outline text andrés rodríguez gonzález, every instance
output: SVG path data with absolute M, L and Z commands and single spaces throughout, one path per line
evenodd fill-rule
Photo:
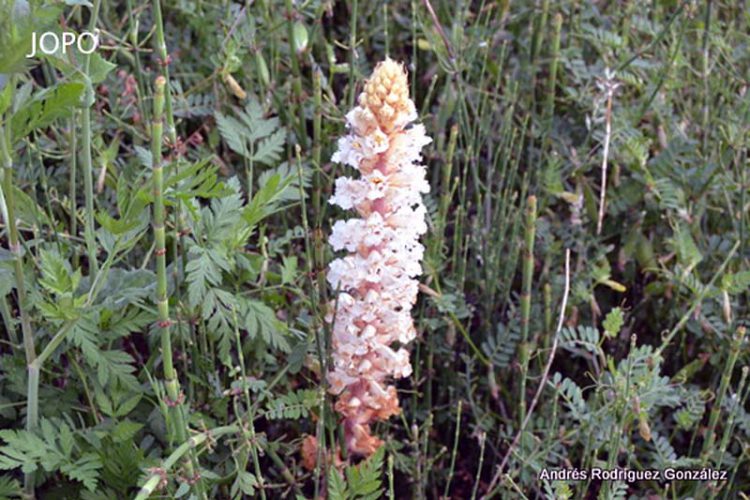
M 580 469 L 574 468 L 554 469 L 542 468 L 537 479 L 553 481 L 557 480 L 574 481 L 586 481 L 590 480 L 634 482 L 641 481 L 718 481 L 727 480 L 727 471 L 708 468 L 694 469 L 680 469 L 674 468 L 637 470 L 617 468 L 613 469 L 594 468 L 588 469 Z

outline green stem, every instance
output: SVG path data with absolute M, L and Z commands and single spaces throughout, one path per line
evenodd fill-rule
M 89 266 L 89 275 L 94 277 L 98 272 L 97 249 L 95 232 L 92 151 L 91 108 L 95 99 L 93 87 L 87 77 L 86 95 L 87 102 L 82 111 L 82 164 L 84 177 L 85 203 L 84 235 L 86 243 Z M 89 30 L 93 31 L 96 26 L 101 0 L 94 0 L 89 23 Z M 90 66 L 90 55 L 86 55 L 84 61 L 84 74 L 88 77 Z
M 461 423 L 462 401 L 460 398 L 457 406 L 456 423 L 456 427 L 454 435 L 454 440 L 450 463 L 450 469 L 449 467 L 448 478 L 444 489 L 443 498 L 449 498 L 448 494 L 449 494 L 451 482 L 454 474 L 459 439 L 460 435 Z
M 193 452 L 200 445 L 209 439 L 217 438 L 227 434 L 239 433 L 241 429 L 237 424 L 233 425 L 219 427 L 197 434 L 185 441 L 171 453 L 169 457 L 163 462 L 159 471 L 152 474 L 147 480 L 135 498 L 135 500 L 146 500 L 155 491 L 159 488 L 160 483 L 163 483 L 165 477 L 168 472 L 175 464 L 179 462 L 186 453 Z
M 314 172 L 313 177 L 312 206 L 314 219 L 313 224 L 313 244 L 315 268 L 315 273 L 318 283 L 319 302 L 323 308 L 328 301 L 327 286 L 325 275 L 325 238 L 321 227 L 327 205 L 321 202 L 321 195 L 323 188 L 321 153 L 322 137 L 322 81 L 323 75 L 319 68 L 313 72 L 313 98 L 314 106 L 313 129 L 313 147 L 312 151 Z M 330 345 L 326 338 L 324 345 Z
M 734 436 L 732 426 L 737 413 L 745 407 L 750 396 L 750 386 L 743 394 L 743 390 L 747 381 L 748 375 L 750 371 L 750 366 L 743 366 L 742 373 L 736 396 L 736 400 L 731 413 L 728 427 L 721 445 L 720 456 L 715 468 L 721 470 L 726 447 L 724 441 Z M 734 484 L 735 478 L 740 467 L 742 466 L 743 460 L 741 459 L 735 462 L 729 481 L 729 485 Z M 729 498 L 731 488 L 724 488 L 723 500 Z M 721 490 L 717 488 L 712 490 L 713 494 L 711 498 L 715 498 L 715 493 Z
M 725 396 L 731 380 L 733 370 L 739 355 L 746 330 L 745 326 L 739 326 L 731 343 L 728 361 L 724 367 L 717 396 L 713 404 L 709 419 L 708 427 L 706 431 L 706 437 L 704 441 L 701 456 L 701 464 L 705 465 L 713 451 L 716 437 L 716 429 L 721 411 L 721 405 Z
M 527 205 L 522 276 L 522 292 L 520 300 L 521 312 L 521 374 L 519 404 L 519 412 L 520 422 L 524 421 L 526 414 L 526 403 L 525 399 L 526 383 L 529 361 L 533 347 L 528 343 L 531 306 L 531 294 L 534 265 L 534 243 L 536 231 L 537 205 L 536 196 L 528 196 Z
M 76 113 L 74 110 L 73 115 L 70 121 L 70 153 L 69 191 L 70 213 L 70 235 L 76 238 L 78 230 L 77 209 L 77 150 L 76 117 Z M 79 266 L 79 254 L 76 246 L 73 246 L 73 267 L 76 268 Z
M 170 81 L 169 65 L 170 61 L 165 40 L 163 19 L 160 0 L 153 0 L 153 9 L 156 34 L 155 42 L 161 68 L 161 75 L 164 79 L 164 113 L 166 117 L 166 133 L 170 147 L 174 148 L 177 144 L 177 138 L 173 110 Z M 182 251 L 182 240 L 181 233 L 183 225 L 181 206 L 178 204 L 173 214 L 175 229 L 175 236 L 172 241 L 172 249 L 174 256 L 174 263 L 172 272 L 175 283 L 182 282 L 184 268 L 186 264 L 186 257 Z M 175 287 L 177 305 L 181 304 L 180 288 Z M 179 327 L 180 314 L 176 315 Z M 174 163 L 175 173 L 179 163 Z M 163 121 L 163 116 L 159 121 Z
M 15 202 L 13 180 L 12 139 L 10 123 L 7 128 L 0 125 L 0 152 L 3 170 L 2 188 L 3 202 L 2 213 L 8 229 L 8 236 L 9 250 L 13 258 L 15 283 L 17 295 L 17 305 L 21 321 L 21 327 L 26 360 L 28 367 L 27 412 L 26 430 L 35 430 L 38 424 L 38 379 L 39 373 L 31 368 L 31 364 L 35 361 L 36 357 L 34 335 L 28 310 L 23 268 L 22 254 L 15 214 Z M 25 491 L 32 499 L 34 496 L 34 478 L 33 473 L 26 473 L 25 478 Z M 7 84 L 13 89 L 15 85 L 15 80 L 12 76 Z
M 0 315 L 2 316 L 3 324 L 8 335 L 10 342 L 14 348 L 19 344 L 19 340 L 13 324 L 12 315 L 8 301 L 8 296 L 0 298 Z M 0 204 L 5 204 L 1 196 L 0 196 Z M 3 189 L 0 189 L 0 194 L 1 195 Z
M 695 311 L 701 304 L 703 300 L 712 288 L 717 279 L 722 276 L 726 268 L 731 261 L 740 244 L 739 240 L 732 247 L 717 271 L 711 279 L 708 284 L 702 287 L 689 309 L 667 335 L 663 340 L 661 345 L 655 352 L 655 356 L 660 356 L 664 350 L 668 347 L 671 341 L 678 332 L 683 328 Z
M 167 89 L 165 93 L 165 106 L 167 121 L 167 136 L 172 146 L 176 145 L 177 141 L 176 130 L 174 119 L 171 94 L 169 87 L 170 76 L 169 71 L 169 57 L 165 40 L 164 31 L 164 27 L 160 0 L 153 0 L 153 8 L 154 22 L 156 30 L 156 36 L 155 40 L 157 45 L 155 49 L 159 56 L 161 69 L 161 74 L 166 83 Z
M 155 89 L 152 127 L 153 191 L 154 196 L 153 223 L 157 276 L 156 300 L 158 311 L 158 325 L 161 329 L 161 342 L 164 379 L 170 410 L 176 438 L 179 442 L 184 442 L 187 437 L 187 425 L 184 415 L 184 406 L 181 400 L 184 398 L 173 362 L 172 345 L 167 287 L 165 219 L 165 211 L 163 193 L 163 173 L 162 150 L 163 115 L 166 80 L 163 76 L 158 76 L 155 82 Z M 192 475 L 192 463 L 188 460 L 185 465 L 188 474 Z
M 321 69 L 317 68 L 313 72 L 313 99 L 314 105 L 313 128 L 313 146 L 312 151 L 314 172 L 313 177 L 312 203 L 313 213 L 315 218 L 314 223 L 315 228 L 319 229 L 322 221 L 321 204 L 321 193 L 322 189 L 321 180 L 321 172 L 322 120 L 322 88 L 321 84 L 322 74 Z
M 138 109 L 145 122 L 149 121 L 149 116 L 147 108 L 143 103 L 143 99 L 145 86 L 142 67 L 139 52 L 139 47 L 140 43 L 138 39 L 138 21 L 133 14 L 133 9 L 132 0 L 127 0 L 126 5 L 128 20 L 128 38 L 133 48 L 133 60 L 135 67 L 135 72 L 137 84 L 138 102 Z
M 477 495 L 483 466 L 485 450 L 486 438 L 486 433 L 482 431 L 479 436 L 480 446 L 480 452 L 479 461 L 472 491 L 471 500 L 475 500 Z
M 549 9 L 549 0 L 543 0 L 542 7 L 542 11 L 540 17 L 537 19 L 534 15 L 534 21 L 538 21 L 538 23 L 535 27 L 535 29 L 530 57 L 530 66 L 533 68 L 535 62 L 540 52 L 543 37 L 547 27 L 546 27 Z M 531 69 L 535 74 L 535 69 Z
M 702 143 L 702 147 L 701 151 L 705 155 L 707 151 L 710 129 L 709 125 L 710 111 L 709 81 L 710 67 L 710 53 L 709 46 L 711 23 L 712 0 L 707 0 L 702 45 L 702 68 L 701 75 L 703 86 L 702 132 L 703 130 Z
M 432 252 L 434 261 L 439 262 L 443 252 L 443 246 L 445 241 L 448 213 L 452 196 L 454 191 L 451 185 L 452 169 L 458 134 L 458 125 L 454 124 L 451 128 L 445 159 L 441 174 L 441 193 L 437 221 L 435 244 Z
M 307 214 L 307 209 L 303 187 L 303 179 L 299 145 L 295 147 L 301 204 L 301 213 L 305 237 L 306 267 L 310 282 L 311 296 L 311 307 L 313 314 L 313 328 L 321 374 L 321 380 L 319 396 L 319 414 L 316 430 L 316 438 L 318 442 L 318 453 L 316 462 L 314 498 L 318 498 L 322 465 L 323 478 L 328 476 L 327 462 L 325 458 L 325 416 L 327 381 L 326 376 L 327 370 L 326 347 L 321 332 L 321 315 L 319 310 L 320 300 L 318 285 L 313 279 L 314 254 L 310 235 L 310 231 Z
M 249 431 L 249 445 L 253 462 L 254 470 L 258 483 L 261 499 L 266 500 L 264 481 L 257 451 L 259 447 L 254 424 L 254 409 L 251 401 L 248 384 L 248 379 L 244 356 L 243 348 L 237 318 L 236 311 L 233 307 L 232 313 L 233 313 L 235 339 L 240 365 L 240 373 L 242 377 L 242 383 L 243 393 L 247 407 L 247 412 Z M 237 417 L 242 419 L 241 412 L 237 411 Z
M 554 116 L 555 98 L 555 91 L 557 83 L 557 75 L 560 58 L 560 45 L 562 21 L 562 15 L 558 13 L 554 16 L 553 23 L 553 34 L 550 66 L 546 99 L 543 118 L 544 128 L 544 146 L 546 147 L 549 140 L 549 136 L 552 126 L 552 117 Z
M 355 99 L 356 91 L 354 74 L 354 70 L 356 57 L 357 29 L 358 5 L 358 0 L 353 0 L 352 5 L 350 30 L 349 49 L 349 77 L 348 108 L 353 108 Z M 417 61 L 413 61 L 414 65 Z
M 732 397 L 734 404 L 731 405 L 723 436 L 719 446 L 719 456 L 715 465 L 717 470 L 721 470 L 729 441 L 734 434 L 734 423 L 737 416 L 744 403 L 743 398 L 744 391 L 750 369 L 747 365 L 742 370 L 740 381 L 737 387 L 737 391 Z M 712 498 L 715 497 L 715 489 L 712 493 Z
M 287 19 L 287 31 L 289 42 L 289 48 L 293 79 L 294 101 L 292 104 L 292 112 L 296 116 L 297 120 L 298 139 L 303 149 L 307 149 L 307 135 L 305 129 L 305 121 L 304 110 L 302 106 L 303 101 L 302 78 L 300 67 L 299 58 L 294 30 L 294 20 L 295 16 L 291 0 L 285 0 L 285 4 Z

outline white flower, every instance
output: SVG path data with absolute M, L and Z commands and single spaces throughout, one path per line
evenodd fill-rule
M 387 150 L 389 145 L 389 138 L 381 131 L 378 128 L 369 135 L 365 137 L 354 134 L 350 134 L 339 139 L 338 142 L 338 149 L 332 157 L 332 161 L 345 164 L 353 167 L 358 168 L 363 159 L 370 159 L 374 158 L 379 154 Z
M 413 372 L 405 346 L 416 337 L 411 311 L 416 301 L 424 249 L 418 238 L 427 231 L 426 212 L 421 195 L 430 191 L 425 167 L 420 164 L 422 147 L 431 142 L 422 125 L 407 126 L 417 118 L 415 105 L 408 97 L 408 87 L 404 68 L 388 59 L 378 66 L 359 98 L 359 104 L 345 116 L 350 133 L 338 140 L 338 149 L 331 160 L 360 170 L 360 178 L 341 177 L 336 180 L 334 193 L 329 202 L 346 210 L 354 209 L 360 217 L 336 221 L 328 241 L 335 251 L 345 250 L 348 254 L 332 261 L 328 268 L 327 279 L 333 289 L 340 292 L 325 320 L 332 324 L 333 368 L 327 375 L 331 392 L 338 395 L 336 410 L 343 416 L 346 440 L 351 452 L 366 455 L 373 453 L 382 442 L 369 432 L 372 421 L 386 419 L 400 411 L 395 387 L 386 384 L 390 378 L 406 378 Z M 395 351 L 390 345 L 397 342 L 400 347 Z
M 329 203 L 337 205 L 344 209 L 349 209 L 353 208 L 364 200 L 367 194 L 368 188 L 367 184 L 359 180 L 355 180 L 348 177 L 341 177 L 336 179 L 335 184 L 335 194 L 329 201 Z

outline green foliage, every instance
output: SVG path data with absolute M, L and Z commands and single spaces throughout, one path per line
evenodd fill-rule
M 219 356 L 223 363 L 231 365 L 230 354 L 236 328 L 246 330 L 251 339 L 259 339 L 271 347 L 285 351 L 289 350 L 285 325 L 275 317 L 273 310 L 261 302 L 230 292 L 231 277 L 248 268 L 248 262 L 238 254 L 245 245 L 252 232 L 254 225 L 249 224 L 245 215 L 252 210 L 253 204 L 247 205 L 243 202 L 237 181 L 233 178 L 227 185 L 230 194 L 212 200 L 209 206 L 201 209 L 199 220 L 194 223 L 193 231 L 194 237 L 189 245 L 187 264 L 185 268 L 188 295 L 187 300 L 190 307 L 199 309 L 201 317 L 206 321 L 211 335 L 219 344 Z M 284 188 L 273 191 L 279 197 Z M 253 199 L 262 196 L 263 188 Z M 257 218 L 256 223 L 270 213 Z
M 60 5 L 52 5 L 36 6 L 32 16 L 29 3 L 25 0 L 4 0 L 0 5 L 0 74 L 9 74 L 23 70 L 26 64 L 25 55 L 31 53 L 32 37 L 35 32 L 40 33 L 53 26 L 60 13 Z
M 345 467 L 344 478 L 335 467 L 329 468 L 329 497 L 333 500 L 373 500 L 381 497 L 382 493 L 381 480 L 384 455 L 384 447 L 381 446 L 371 457 L 357 465 Z
M 674 413 L 673 417 L 678 426 L 683 430 L 692 430 L 699 424 L 703 417 L 705 412 L 705 404 L 702 395 L 693 391 L 686 394 L 684 406 Z
M 0 430 L 0 437 L 5 443 L 0 449 L 0 468 L 5 470 L 19 468 L 28 473 L 36 470 L 40 467 L 47 471 L 59 470 L 62 474 L 75 481 L 81 482 L 87 489 L 92 491 L 96 488 L 102 463 L 97 455 L 89 452 L 81 452 L 76 444 L 75 431 L 66 422 L 42 419 L 39 433 L 19 430 Z
M 252 474 L 246 471 L 237 471 L 237 477 L 233 483 L 231 491 L 232 498 L 239 498 L 240 493 L 251 496 L 255 496 L 258 485 L 256 477 Z
M 285 163 L 276 168 L 265 172 L 259 177 L 260 187 L 243 211 L 243 216 L 251 229 L 263 219 L 288 207 L 288 203 L 299 199 L 299 174 Z M 303 174 L 303 189 L 310 172 Z
M 0 476 L 0 500 L 6 500 L 22 498 L 22 491 L 20 483 L 16 480 L 9 477 Z
M 62 83 L 36 93 L 29 99 L 21 103 L 13 115 L 12 122 L 12 136 L 19 140 L 28 135 L 31 131 L 48 126 L 56 120 L 61 118 L 70 116 L 74 108 L 79 106 L 84 90 L 84 85 L 76 82 Z
M 99 384 L 105 385 L 111 380 L 116 380 L 133 390 L 139 387 L 139 382 L 133 374 L 136 370 L 132 358 L 128 353 L 118 350 L 103 350 L 98 346 L 99 322 L 97 315 L 86 315 L 76 321 L 69 334 L 70 342 L 81 350 L 85 360 L 90 366 L 96 369 L 96 376 Z
M 495 336 L 488 336 L 482 344 L 482 350 L 495 367 L 502 368 L 507 368 L 514 359 L 518 344 L 521 340 L 520 331 L 517 324 L 510 326 L 506 326 L 498 322 Z
M 279 396 L 271 400 L 266 403 L 266 417 L 270 419 L 293 419 L 306 418 L 310 415 L 310 411 L 319 404 L 318 391 L 311 389 L 306 389 L 293 392 Z
M 623 313 L 621 308 L 618 307 L 613 309 L 609 312 L 604 320 L 602 325 L 605 330 L 605 335 L 612 337 L 616 337 L 619 333 L 624 323 L 624 318 Z
M 246 104 L 244 110 L 235 110 L 236 118 L 232 116 L 226 116 L 221 113 L 215 113 L 218 128 L 223 138 L 231 149 L 249 160 L 271 166 L 278 161 L 285 141 L 285 131 L 279 127 L 279 118 L 264 118 L 264 111 L 255 99 L 249 99 Z

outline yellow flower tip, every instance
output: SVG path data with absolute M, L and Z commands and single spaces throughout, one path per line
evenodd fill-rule
M 382 130 L 386 132 L 392 131 L 400 116 L 410 114 L 412 107 L 409 97 L 407 72 L 403 64 L 397 62 L 388 58 L 378 64 L 364 87 L 364 90 L 359 99 L 360 106 L 369 108 L 377 120 Z

